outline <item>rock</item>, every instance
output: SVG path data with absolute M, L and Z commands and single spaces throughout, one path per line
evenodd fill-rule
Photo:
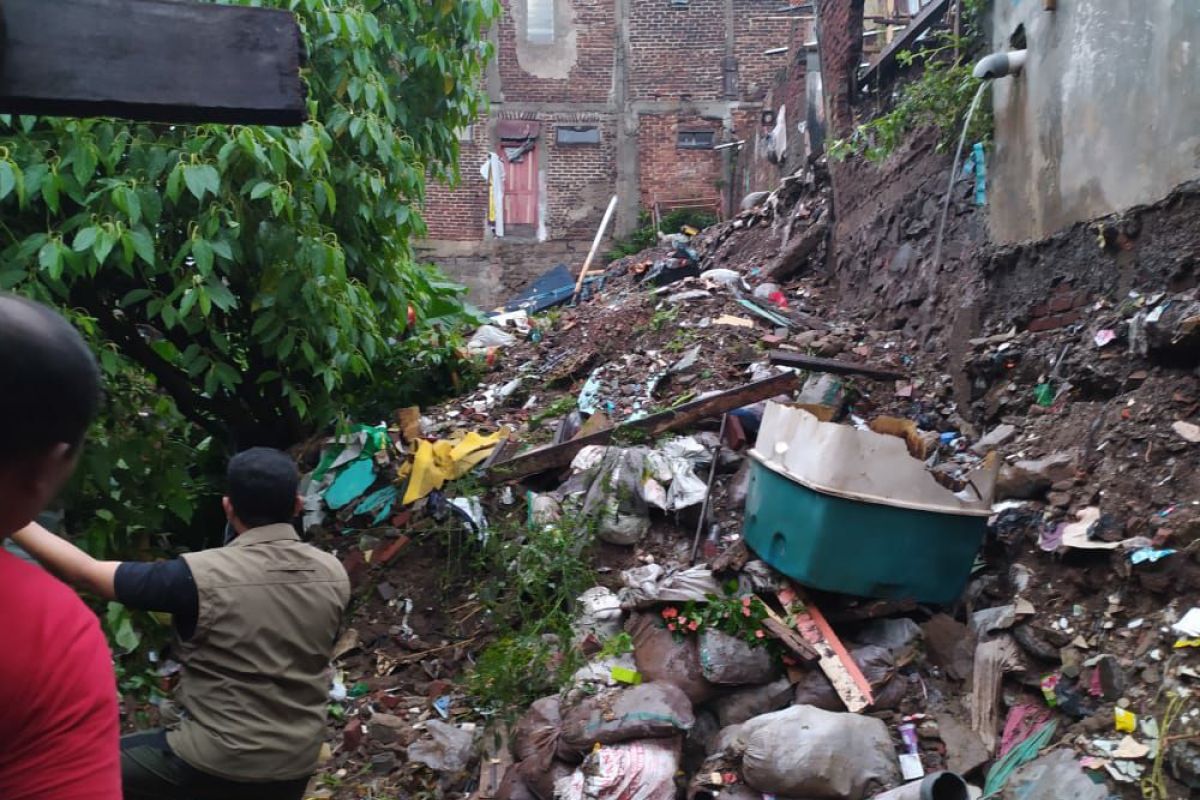
M 930 663 L 943 669 L 952 679 L 962 681 L 970 677 L 973 671 L 975 645 L 974 638 L 967 626 L 944 614 L 937 614 L 922 626 L 925 638 L 927 657 Z
M 711 704 L 717 715 L 718 721 L 722 729 L 743 723 L 753 718 L 788 706 L 792 700 L 792 684 L 787 678 L 782 678 L 769 684 L 737 690 L 717 698 Z
M 1080 765 L 1073 751 L 1059 748 L 1025 765 L 1014 772 L 1000 795 L 1003 800 L 1061 800 L 1066 797 L 1075 800 L 1107 800 L 1108 791 L 1104 784 L 1094 783 Z
M 465 770 L 470 763 L 474 744 L 474 733 L 437 720 L 427 720 L 424 726 L 432 738 L 416 740 L 408 748 L 408 759 L 426 766 L 440 773 L 456 774 Z
M 1193 790 L 1200 789 L 1200 747 L 1193 742 L 1180 741 L 1172 744 L 1167 751 L 1167 761 L 1169 772 L 1173 778 Z
M 1005 465 L 1000 471 L 995 492 L 995 500 L 1000 501 L 1006 499 L 1035 499 L 1041 497 L 1057 481 L 1073 479 L 1076 460 L 1071 453 L 1060 452 L 1041 459 L 1020 461 L 1013 465 Z
M 991 757 L 981 738 L 965 723 L 948 714 L 940 714 L 936 716 L 941 739 L 946 747 L 946 767 L 949 771 L 962 775 L 966 775 L 989 761 Z
M 816 330 L 800 331 L 793 335 L 791 340 L 797 347 L 806 348 L 814 346 L 817 341 L 823 336 L 822 332 Z
M 1072 503 L 1072 497 L 1070 493 L 1066 492 L 1058 492 L 1052 491 L 1047 496 L 1047 502 L 1051 507 L 1061 509 L 1066 509 L 1070 507 Z
M 993 429 L 975 443 L 971 449 L 977 453 L 983 455 L 1010 442 L 1018 434 L 1015 426 L 1008 424 L 1002 424 Z
M 900 781 L 894 750 L 887 726 L 881 720 L 857 714 L 828 712 L 809 706 L 796 706 L 756 718 L 743 725 L 740 735 L 743 751 L 743 774 L 747 784 L 761 792 L 789 797 L 862 799 Z
M 1172 424 L 1173 431 L 1179 436 L 1191 444 L 1200 443 L 1200 425 L 1198 425 L 1184 421 L 1178 421 Z
M 770 197 L 770 192 L 764 191 L 756 191 L 745 196 L 742 200 L 739 208 L 744 211 L 754 208 L 763 204 Z
M 370 762 L 372 771 L 377 773 L 384 774 L 391 772 L 395 768 L 397 760 L 395 752 L 385 751 L 371 756 Z

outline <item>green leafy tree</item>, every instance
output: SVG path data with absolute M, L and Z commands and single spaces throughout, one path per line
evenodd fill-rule
M 289 444 L 338 413 L 333 397 L 370 377 L 378 365 L 407 370 L 444 359 L 453 341 L 436 323 L 460 321 L 461 289 L 415 261 L 410 242 L 426 230 L 419 213 L 426 178 L 456 179 L 457 129 L 473 119 L 482 104 L 481 75 L 491 51 L 482 34 L 499 8 L 495 0 L 226 0 L 229 4 L 282 6 L 297 13 L 308 49 L 309 122 L 299 127 L 182 126 L 26 117 L 0 118 L 1 288 L 23 291 L 94 320 L 102 348 L 105 370 L 111 377 L 136 364 L 171 396 L 182 414 L 221 438 L 246 443 Z

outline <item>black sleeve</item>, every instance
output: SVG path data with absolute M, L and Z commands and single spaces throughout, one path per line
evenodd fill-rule
M 133 609 L 148 611 L 172 613 L 175 618 L 175 625 L 185 639 L 190 637 L 190 632 L 194 630 L 198 614 L 198 594 L 191 571 L 183 559 L 175 559 L 150 563 L 124 562 L 119 565 L 114 576 L 114 586 L 117 601 Z

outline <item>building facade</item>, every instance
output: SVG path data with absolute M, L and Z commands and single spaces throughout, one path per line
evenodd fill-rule
M 580 267 L 611 197 L 618 197 L 615 234 L 632 231 L 644 210 L 692 206 L 728 215 L 750 191 L 774 188 L 788 141 L 803 129 L 803 98 L 788 97 L 792 109 L 775 87 L 791 72 L 794 85 L 803 85 L 804 45 L 813 30 L 809 4 L 791 5 L 788 0 L 503 0 L 503 13 L 490 34 L 497 52 L 488 72 L 489 113 L 461 134 L 461 183 L 454 188 L 430 184 L 425 211 L 429 232 L 420 252 L 471 288 L 474 303 L 488 308 L 557 263 Z

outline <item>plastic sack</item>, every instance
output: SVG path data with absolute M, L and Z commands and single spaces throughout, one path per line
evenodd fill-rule
M 437 720 L 430 720 L 425 723 L 427 731 L 432 738 L 419 740 L 409 745 L 407 752 L 409 761 L 420 763 L 438 772 L 453 774 L 464 771 L 470 763 L 474 747 L 474 733 Z
M 566 745 L 582 753 L 596 744 L 612 744 L 639 739 L 671 737 L 691 730 L 696 723 L 691 703 L 680 688 L 665 682 L 651 682 L 623 689 L 611 690 L 583 701 L 569 709 L 564 709 L 562 720 L 562 739 Z
M 675 800 L 676 792 L 674 777 L 679 767 L 680 747 L 678 740 L 664 739 L 652 739 L 602 747 L 594 750 L 574 773 L 556 784 L 555 800 Z
M 713 695 L 715 688 L 704 676 L 695 639 L 689 638 L 678 640 L 665 628 L 655 616 L 648 614 L 634 614 L 625 625 L 633 640 L 635 662 L 644 679 L 648 682 L 663 682 L 672 684 L 682 690 L 692 703 L 701 703 Z
M 580 641 L 591 635 L 602 641 L 621 632 L 622 610 L 617 596 L 609 588 L 597 586 L 587 590 L 578 598 L 579 612 L 574 624 L 575 640 Z
M 870 685 L 875 701 L 871 708 L 876 710 L 897 708 L 903 700 L 907 687 L 906 681 L 896 674 L 895 663 L 891 653 L 884 647 L 869 645 L 852 650 L 850 654 Z M 794 704 L 799 705 L 809 705 L 831 712 L 845 711 L 846 707 L 827 677 L 820 671 L 810 670 L 795 685 Z
M 722 590 L 708 567 L 694 567 L 682 570 L 666 569 L 656 563 L 623 571 L 620 576 L 625 586 L 618 593 L 623 609 L 639 609 L 665 602 L 705 601 L 708 595 L 720 595 Z
M 515 336 L 495 326 L 486 324 L 479 327 L 468 342 L 466 347 L 470 353 L 482 353 L 493 347 L 509 347 L 516 344 L 517 340 Z
M 715 711 L 724 737 L 724 731 L 761 715 L 784 708 L 791 704 L 793 695 L 792 685 L 787 678 L 781 678 L 768 684 L 740 689 L 718 697 L 712 704 Z
M 530 762 L 544 769 L 552 762 L 558 749 L 562 728 L 562 723 L 559 699 L 557 695 L 542 698 L 534 702 L 527 711 L 518 721 L 514 731 L 512 743 L 513 754 L 517 761 Z
M 768 683 L 775 677 L 776 669 L 775 661 L 766 647 L 755 647 L 738 638 L 714 629 L 706 629 L 699 637 L 699 654 L 703 675 L 710 682 L 721 685 L 744 685 Z
M 791 797 L 818 799 L 860 800 L 900 781 L 893 744 L 886 725 L 878 719 L 856 714 L 826 712 L 811 706 L 794 706 L 749 721 L 742 726 L 740 739 L 743 750 L 743 774 L 747 784 L 762 792 Z
M 540 766 L 530 761 L 523 762 L 515 767 L 515 771 L 519 774 L 521 780 L 537 800 L 554 800 L 555 788 L 559 781 L 570 778 L 576 769 L 575 765 L 555 759 L 548 766 Z

